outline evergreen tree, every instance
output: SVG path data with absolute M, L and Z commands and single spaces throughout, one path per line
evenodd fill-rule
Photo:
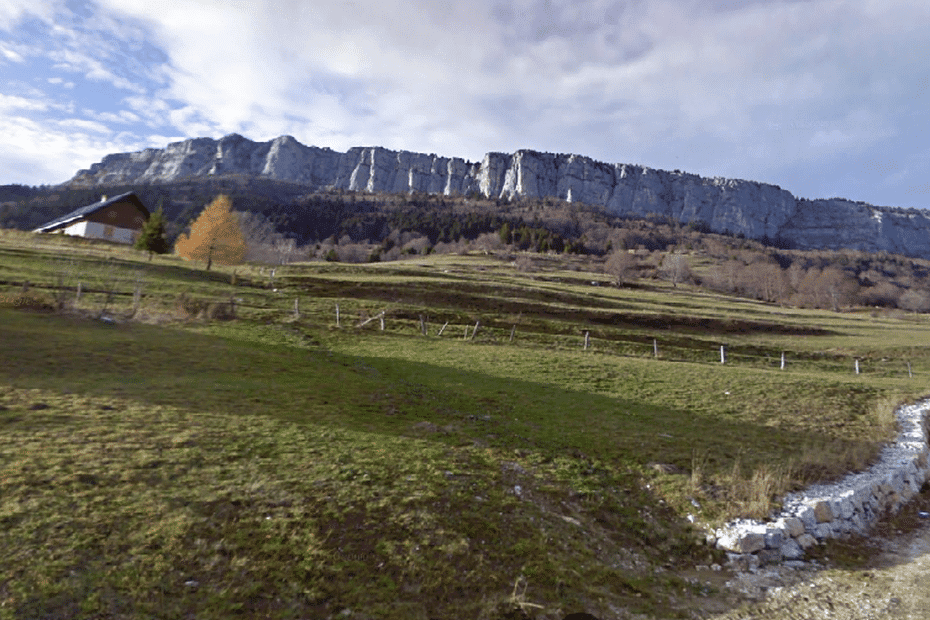
M 160 204 L 159 209 L 150 215 L 148 219 L 144 224 L 140 235 L 134 245 L 135 249 L 146 251 L 150 252 L 150 259 L 152 253 L 164 254 L 168 252 L 169 248 L 169 244 L 166 237 L 164 215 Z

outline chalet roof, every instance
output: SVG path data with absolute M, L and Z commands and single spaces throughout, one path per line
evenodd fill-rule
M 116 203 L 128 200 L 133 203 L 147 218 L 150 214 L 137 195 L 133 192 L 128 192 L 123 194 L 79 208 L 67 214 L 49 222 L 33 230 L 33 232 L 46 232 L 57 229 L 87 217 L 92 214 L 108 207 Z

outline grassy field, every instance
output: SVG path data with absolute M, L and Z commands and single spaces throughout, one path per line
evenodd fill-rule
M 614 288 L 582 258 L 571 264 L 540 256 L 529 270 L 513 257 L 447 255 L 376 265 L 306 264 L 266 269 L 250 265 L 206 271 L 173 257 L 149 257 L 111 245 L 1 231 L 0 241 L 0 618 L 143 617 L 498 618 L 514 607 L 542 619 L 584 609 L 601 617 L 683 617 L 726 609 L 714 572 L 694 570 L 718 561 L 687 517 L 707 526 L 735 516 L 764 516 L 784 491 L 865 466 L 892 432 L 895 404 L 923 395 L 930 370 L 930 323 L 922 316 L 804 311 L 668 287 L 652 281 L 630 288 Z

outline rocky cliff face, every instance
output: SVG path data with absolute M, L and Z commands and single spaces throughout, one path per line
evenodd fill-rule
M 487 153 L 481 162 L 372 147 L 355 147 L 345 153 L 304 145 L 286 135 L 267 142 L 255 142 L 233 133 L 219 140 L 200 138 L 170 144 L 165 148 L 110 155 L 87 170 L 81 170 L 68 184 L 81 186 L 163 182 L 191 176 L 244 174 L 302 183 L 313 189 L 332 188 L 371 192 L 421 192 L 446 195 L 478 193 L 491 198 L 552 197 L 604 207 L 617 215 L 663 215 L 684 223 L 701 222 L 714 231 L 741 234 L 751 238 L 785 239 L 796 247 L 807 249 L 854 249 L 891 252 L 930 258 L 930 218 L 924 211 L 879 207 L 840 199 L 803 200 L 774 185 L 741 180 L 707 178 L 677 171 L 672 172 L 625 164 L 607 164 L 577 155 L 542 153 L 522 149 L 513 154 Z

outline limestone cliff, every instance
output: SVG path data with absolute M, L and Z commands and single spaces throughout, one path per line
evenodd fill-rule
M 302 144 L 288 135 L 266 142 L 254 142 L 234 133 L 219 140 L 200 138 L 170 144 L 165 148 L 109 155 L 89 169 L 80 171 L 68 184 L 80 186 L 164 182 L 192 176 L 247 174 L 300 183 L 312 189 L 334 188 L 370 192 L 419 192 L 448 195 L 478 193 L 491 198 L 552 197 L 604 207 L 611 213 L 621 215 L 663 215 L 684 223 L 699 222 L 714 231 L 741 234 L 751 238 L 783 239 L 802 249 L 854 249 L 891 252 L 930 258 L 930 219 L 923 210 L 880 207 L 841 199 L 801 200 L 777 186 L 750 181 L 705 177 L 676 171 L 672 172 L 627 164 L 607 164 L 579 155 L 542 153 L 523 149 L 512 154 L 487 153 L 481 162 L 374 147 L 354 147 L 345 153 Z

